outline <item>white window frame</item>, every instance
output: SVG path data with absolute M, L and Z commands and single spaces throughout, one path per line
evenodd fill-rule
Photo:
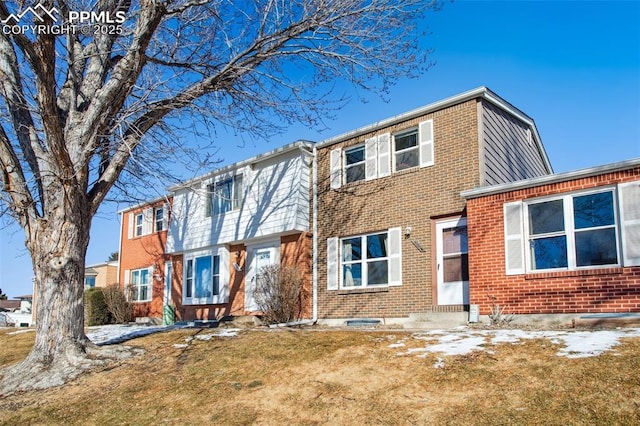
M 165 207 L 156 207 L 155 209 L 154 207 L 153 220 L 153 226 L 154 232 L 159 232 L 165 230 L 164 225 L 165 227 L 165 216 L 166 212 L 164 208 Z M 158 213 L 160 212 L 161 216 L 158 220 Z
M 420 167 L 420 136 L 418 127 L 413 127 L 393 134 L 393 163 L 392 165 L 394 173 L 406 170 L 408 170 Z M 414 166 L 408 167 L 397 171 L 397 155 L 409 152 L 411 151 L 416 151 L 417 155 L 417 162 Z M 396 150 L 396 138 L 410 135 L 415 133 L 415 138 L 416 144 L 414 146 L 400 150 Z
M 243 174 L 237 174 L 232 176 L 226 176 L 208 185 L 207 186 L 207 191 L 205 211 L 205 216 L 210 217 L 219 215 L 234 211 L 239 210 L 242 204 L 243 198 L 244 185 L 243 180 Z M 216 212 L 215 209 L 215 198 L 217 194 L 216 190 L 220 186 L 228 184 L 231 181 L 230 200 L 230 209 Z
M 586 191 L 576 191 L 554 196 L 544 197 L 523 201 L 523 217 L 525 256 L 525 269 L 527 273 L 539 273 L 559 271 L 566 271 L 618 267 L 622 265 L 622 256 L 620 232 L 620 221 L 618 211 L 618 199 L 615 187 L 608 186 Z M 615 234 L 615 241 L 617 264 L 595 265 L 577 266 L 575 234 L 589 230 L 608 229 L 613 227 Z M 613 206 L 614 224 L 577 230 L 575 230 L 573 200 L 576 197 L 602 193 L 611 192 Z M 566 236 L 567 267 L 542 269 L 533 269 L 531 239 L 553 237 L 556 236 Z M 563 200 L 564 230 L 550 233 L 537 235 L 533 237 L 530 232 L 529 209 L 531 205 L 558 200 Z
M 144 215 L 141 211 L 140 213 L 133 215 L 134 223 L 134 237 L 139 237 L 144 235 Z
M 229 273 L 228 269 L 229 259 L 228 251 L 223 247 L 219 248 L 189 253 L 184 255 L 183 272 L 182 299 L 183 305 L 223 304 L 228 302 L 228 291 Z M 212 294 L 207 297 L 194 297 L 196 287 L 195 276 L 188 276 L 190 261 L 192 266 L 192 274 L 195 274 L 195 265 L 196 259 L 210 257 L 212 268 L 214 263 L 214 257 L 218 257 L 218 273 L 214 276 L 218 276 L 218 294 Z M 191 296 L 187 296 L 187 286 L 191 286 Z M 214 275 L 212 274 L 212 284 Z
M 367 164 L 366 166 L 367 157 L 366 156 L 367 152 L 365 144 L 359 144 L 344 149 L 342 152 L 343 158 L 342 160 L 344 165 L 342 169 L 343 177 L 342 181 L 346 184 L 362 181 L 366 180 L 367 172 Z M 364 166 L 364 173 L 361 179 L 349 182 L 347 179 L 347 170 L 361 165 Z M 360 148 L 363 152 L 363 159 L 356 163 L 351 164 L 347 164 L 347 156 L 349 152 L 359 150 Z
M 130 276 L 129 283 L 132 287 L 134 291 L 131 301 L 137 303 L 148 302 L 152 300 L 153 278 L 153 266 L 148 268 L 144 268 L 136 269 L 129 271 Z M 143 284 L 142 282 L 136 282 L 136 275 L 141 277 L 144 270 L 147 274 L 147 282 Z M 141 287 L 147 287 L 147 298 L 143 299 L 139 299 L 140 291 Z
M 340 283 L 340 289 L 345 290 L 349 290 L 367 288 L 372 288 L 385 287 L 389 285 L 389 261 L 390 257 L 388 248 L 386 257 L 367 258 L 368 253 L 366 242 L 368 237 L 380 235 L 386 235 L 387 241 L 387 247 L 389 244 L 389 233 L 385 231 L 383 232 L 377 232 L 353 236 L 345 237 L 339 239 L 340 263 L 339 275 Z M 385 261 L 387 264 L 387 282 L 379 284 L 369 284 L 368 275 L 368 263 Z M 359 238 L 361 242 L 362 253 L 362 257 L 360 260 L 352 261 L 345 261 L 342 256 L 343 252 L 343 241 Z M 361 264 L 362 274 L 362 285 L 358 286 L 345 286 L 344 280 L 343 267 L 346 263 L 352 265 Z

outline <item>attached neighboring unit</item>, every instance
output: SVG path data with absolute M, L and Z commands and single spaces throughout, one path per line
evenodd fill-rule
M 376 123 L 321 142 L 317 147 L 318 189 L 318 317 L 329 323 L 355 317 L 378 318 L 387 322 L 407 322 L 411 316 L 433 312 L 462 312 L 470 304 L 466 202 L 459 192 L 468 189 L 548 175 L 552 170 L 532 119 L 486 88 L 477 89 Z
M 121 281 L 131 292 L 136 318 L 147 317 L 158 323 L 168 309 L 177 321 L 216 320 L 226 316 L 250 315 L 260 313 L 253 294 L 258 272 L 267 265 L 296 265 L 304 276 L 304 293 L 306 297 L 301 317 L 310 316 L 311 269 L 310 200 L 310 181 L 312 158 L 312 145 L 301 141 L 214 171 L 208 174 L 169 188 L 171 196 L 121 212 L 122 216 L 120 264 Z
M 184 320 L 201 320 L 218 319 L 222 317 L 255 314 L 260 312 L 253 295 L 260 269 L 269 265 L 296 265 L 304 274 L 306 301 L 303 316 L 309 316 L 311 272 L 311 237 L 309 233 L 310 211 L 310 180 L 312 160 L 312 144 L 299 141 L 256 157 L 226 167 L 171 188 L 173 203 L 167 250 L 172 259 L 172 299 L 176 306 L 178 318 Z
M 121 218 L 120 246 L 119 255 L 119 282 L 129 300 L 134 301 L 134 316 L 138 319 L 147 319 L 152 322 L 160 323 L 163 317 L 164 307 L 170 305 L 165 288 L 165 283 L 171 275 L 167 273 L 167 265 L 170 258 L 166 253 L 167 236 L 170 213 L 171 197 L 162 197 L 146 203 L 138 205 L 120 212 Z
M 469 191 L 462 194 L 467 200 L 468 237 L 469 241 L 470 302 L 480 306 L 481 314 L 489 314 L 496 304 L 511 314 L 556 315 L 583 313 L 621 313 L 640 312 L 640 158 L 628 161 Z

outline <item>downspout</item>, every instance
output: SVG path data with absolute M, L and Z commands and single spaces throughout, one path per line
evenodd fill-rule
M 120 277 L 121 267 L 120 269 L 122 254 L 122 242 L 123 226 L 124 212 L 120 211 L 122 212 L 119 212 L 120 220 L 119 244 L 118 251 L 118 257 L 117 276 L 118 286 L 124 285 L 120 282 Z M 126 288 L 125 290 L 123 286 L 123 288 L 124 289 L 126 294 Z
M 317 236 L 317 150 L 314 143 L 312 153 L 312 226 L 312 309 L 312 318 L 310 319 L 270 325 L 271 328 L 304 325 L 312 325 L 316 323 L 318 318 L 318 307 L 317 303 L 318 285 L 317 262 L 318 241 Z M 305 150 L 301 147 L 301 148 L 305 153 L 309 154 L 309 151 Z

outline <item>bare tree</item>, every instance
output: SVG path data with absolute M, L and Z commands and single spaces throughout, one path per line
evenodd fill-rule
M 162 159 L 193 155 L 199 161 L 198 152 L 178 137 L 184 129 L 214 133 L 217 125 L 265 137 L 295 122 L 316 126 L 345 100 L 336 82 L 345 81 L 359 88 L 383 94 L 398 77 L 416 76 L 427 68 L 427 51 L 418 47 L 419 29 L 428 10 L 438 8 L 437 2 L 418 0 L 269 0 L 243 1 L 219 0 L 46 0 L 0 2 L 0 18 L 4 26 L 0 38 L 0 157 L 2 168 L 0 211 L 8 212 L 23 227 L 34 270 L 37 317 L 35 345 L 24 362 L 4 370 L 0 393 L 61 383 L 106 356 L 114 355 L 91 345 L 84 333 L 83 310 L 83 275 L 91 219 L 120 178 L 143 175 L 162 166 Z M 91 24 L 68 20 L 78 11 L 94 11 Z M 29 19 L 41 27 L 30 29 L 11 26 Z M 52 31 L 73 24 L 72 31 Z

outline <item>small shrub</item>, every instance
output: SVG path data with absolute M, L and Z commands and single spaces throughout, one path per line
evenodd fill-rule
M 85 291 L 85 322 L 87 326 L 92 326 L 109 324 L 113 323 L 113 318 L 107 307 L 105 300 L 105 296 L 102 288 L 93 288 Z
M 497 304 L 490 307 L 491 311 L 489 315 L 490 325 L 495 326 L 508 326 L 514 319 L 514 315 L 507 313 L 506 308 L 501 306 Z
M 105 302 L 108 310 L 116 323 L 121 324 L 127 323 L 133 321 L 133 307 L 132 303 L 128 301 L 123 289 L 120 288 L 119 284 L 115 283 L 108 286 L 103 290 Z
M 286 266 L 281 268 L 279 265 L 270 265 L 261 269 L 258 274 L 254 295 L 255 301 L 263 315 L 263 320 L 267 323 L 285 323 L 300 318 L 302 314 L 304 294 L 303 293 L 303 277 L 301 271 L 294 267 L 290 267 Z

